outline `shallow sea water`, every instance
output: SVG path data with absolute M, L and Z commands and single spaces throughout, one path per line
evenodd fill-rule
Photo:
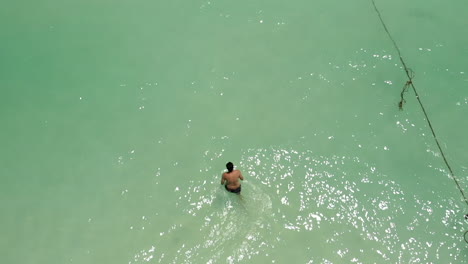
M 0 263 L 379 263 L 467 263 L 468 245 L 462 238 L 468 224 L 463 218 L 468 209 L 444 164 L 413 92 L 406 92 L 404 111 L 397 110 L 401 90 L 406 80 L 397 55 L 374 10 L 371 1 L 180 1 L 90 1 L 8 1 L 0 11 L 2 39 L 0 53 L 0 143 Z M 468 63 L 467 10 L 465 1 L 437 2 L 396 0 L 376 2 L 409 67 L 415 72 L 414 82 L 462 189 L 468 190 L 468 140 Z M 219 183 L 225 164 L 231 160 L 245 175 L 241 197 L 227 192 Z

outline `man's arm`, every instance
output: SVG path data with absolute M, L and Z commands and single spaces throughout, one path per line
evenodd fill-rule
M 223 185 L 226 181 L 224 173 L 222 175 L 221 184 Z
M 245 177 L 243 177 L 241 172 L 239 170 L 239 177 L 243 182 L 244 178 Z

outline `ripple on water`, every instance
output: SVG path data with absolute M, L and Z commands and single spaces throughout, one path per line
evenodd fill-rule
M 212 181 L 194 181 L 184 190 L 180 190 L 180 207 L 185 216 L 175 220 L 176 224 L 170 227 L 166 235 L 155 239 L 155 246 L 151 246 L 135 255 L 132 263 L 152 262 L 157 263 L 235 263 L 254 260 L 258 262 L 283 263 L 292 257 L 302 263 L 350 263 L 387 262 L 418 263 L 449 258 L 454 261 L 462 254 L 458 246 L 463 224 L 452 216 L 460 212 L 456 202 L 442 198 L 434 202 L 419 198 L 416 193 L 406 193 L 394 179 L 380 173 L 376 167 L 363 161 L 358 157 L 332 156 L 319 156 L 310 151 L 298 151 L 291 149 L 268 148 L 245 150 L 239 164 L 246 178 L 241 197 L 228 193 L 219 187 L 219 173 L 213 173 Z M 434 212 L 447 207 L 453 208 L 439 213 Z

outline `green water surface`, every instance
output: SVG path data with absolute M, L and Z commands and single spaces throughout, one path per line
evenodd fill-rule
M 468 247 L 462 237 L 468 225 L 463 216 L 468 210 L 443 161 L 413 91 L 408 91 L 403 112 L 397 108 L 401 90 L 407 80 L 394 47 L 385 32 L 370 1 L 319 1 L 138 0 L 94 1 L 47 0 L 43 1 L 5 1 L 0 10 L 0 123 L 0 263 L 38 264 L 71 263 L 467 263 Z M 468 190 L 468 140 L 468 65 L 467 4 L 463 1 L 396 1 L 376 2 L 409 67 L 415 72 L 414 82 L 461 188 Z M 219 183 L 225 162 L 232 161 L 245 175 L 241 197 L 226 192 Z

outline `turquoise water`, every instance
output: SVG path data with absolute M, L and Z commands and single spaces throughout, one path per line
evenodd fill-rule
M 462 238 L 468 224 L 462 217 L 468 210 L 447 171 L 414 95 L 408 91 L 403 112 L 396 107 L 406 79 L 390 40 L 386 35 L 370 1 L 148 1 L 62 1 L 6 1 L 0 11 L 0 59 L 1 182 L 0 187 L 0 263 L 422 263 L 467 263 L 468 247 Z M 414 81 L 461 187 L 467 190 L 468 64 L 467 10 L 465 2 L 396 1 L 376 2 L 406 61 L 416 74 Z M 241 197 L 226 192 L 219 183 L 226 162 L 231 160 L 246 178 Z

